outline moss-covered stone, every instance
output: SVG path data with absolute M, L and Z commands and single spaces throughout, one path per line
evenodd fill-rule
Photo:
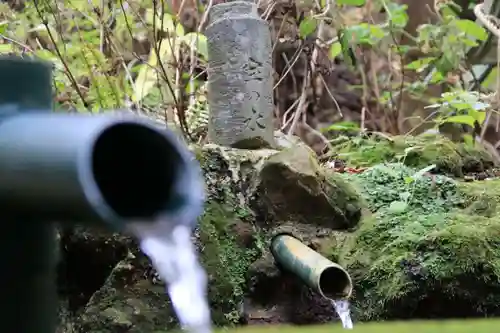
M 209 298 L 212 310 L 212 317 L 216 325 L 231 325 L 239 322 L 243 315 L 242 311 L 243 297 L 245 296 L 246 278 L 247 271 L 252 262 L 257 259 L 261 252 L 257 246 L 255 233 L 249 233 L 250 242 L 237 240 L 243 235 L 237 233 L 242 230 L 235 230 L 239 225 L 245 227 L 245 222 L 239 221 L 234 212 L 228 210 L 223 205 L 209 204 L 200 225 L 201 261 L 206 270 L 209 277 Z
M 358 318 L 362 320 L 405 318 L 421 318 L 431 314 L 436 317 L 489 316 L 499 313 L 500 289 L 497 282 L 500 277 L 500 222 L 496 218 L 474 217 L 457 211 L 445 213 L 435 213 L 424 215 L 416 213 L 379 215 L 366 222 L 346 252 L 342 256 L 342 261 L 357 282 L 356 302 Z
M 461 196 L 464 198 L 464 204 L 466 207 L 466 212 L 471 215 L 476 215 L 488 217 L 500 216 L 500 179 L 490 179 L 492 180 L 460 183 L 458 185 Z
M 201 164 L 207 186 L 208 197 L 205 212 L 200 221 L 200 226 L 197 232 L 201 251 L 201 258 L 209 277 L 209 298 L 211 302 L 214 322 L 218 325 L 234 324 L 241 319 L 244 296 L 249 296 L 247 286 L 251 285 L 248 274 L 249 267 L 260 257 L 268 255 L 267 242 L 276 231 L 300 231 L 298 236 L 318 235 L 321 229 L 326 236 L 334 229 L 354 226 L 360 221 L 363 202 L 358 193 L 344 180 L 337 175 L 325 173 L 318 163 L 312 151 L 307 146 L 282 147 L 282 150 L 247 150 L 231 149 L 213 145 L 206 145 L 196 153 Z M 253 280 L 260 275 L 256 273 L 249 277 Z
M 246 273 L 253 261 L 257 259 L 261 252 L 259 240 L 259 231 L 252 223 L 252 213 L 246 205 L 246 196 L 248 183 L 257 173 L 256 167 L 262 159 L 274 152 L 265 150 L 259 151 L 227 149 L 219 146 L 208 145 L 197 152 L 207 186 L 207 203 L 197 231 L 201 260 L 209 279 L 209 298 L 211 305 L 213 321 L 217 326 L 225 326 L 238 323 L 243 315 L 242 310 L 243 299 L 245 295 Z
M 305 224 L 318 225 L 332 229 L 348 229 L 358 224 L 362 214 L 363 202 L 358 194 L 351 186 L 334 173 L 328 173 L 322 169 L 310 149 L 303 147 L 293 147 L 284 150 L 271 156 L 265 160 L 259 175 L 259 186 L 257 190 L 267 212 L 273 219 L 281 221 L 292 221 Z
M 135 254 L 131 252 L 128 257 L 117 264 L 104 284 L 92 297 L 76 322 L 79 332 L 98 332 L 103 333 L 122 332 L 137 333 L 146 331 L 151 332 L 158 330 L 176 328 L 177 321 L 163 284 L 154 282 L 155 280 L 148 276 L 151 271 L 148 259 L 136 250 L 134 250 Z
M 351 183 L 361 194 L 373 213 L 384 207 L 396 211 L 422 210 L 435 212 L 444 211 L 461 204 L 464 200 L 461 196 L 457 194 L 457 182 L 450 178 L 440 175 L 436 175 L 422 174 L 419 170 L 407 166 L 401 163 L 388 163 L 376 165 L 359 174 L 338 174 Z
M 456 143 L 443 136 L 427 134 L 416 136 L 402 136 L 388 137 L 377 134 L 348 138 L 338 138 L 334 143 L 334 150 L 339 158 L 351 165 L 364 167 L 387 162 L 400 162 L 412 167 L 421 168 L 434 164 L 439 172 L 462 177 L 463 173 L 481 171 L 490 168 L 495 164 L 487 151 L 478 145 L 473 147 L 463 143 Z
M 497 213 L 498 191 L 496 181 L 477 183 L 461 183 L 442 176 L 420 175 L 417 169 L 412 169 L 400 164 L 376 165 L 360 175 L 345 176 L 358 183 L 360 191 L 375 213 L 361 222 L 360 228 L 347 240 L 339 254 L 339 260 L 353 276 L 356 288 L 354 300 L 356 317 L 360 320 L 407 318 L 438 317 L 488 316 L 500 313 L 500 287 L 498 283 L 500 276 L 500 219 Z

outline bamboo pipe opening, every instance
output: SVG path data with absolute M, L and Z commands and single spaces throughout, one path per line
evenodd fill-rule
M 321 273 L 319 279 L 318 286 L 318 290 L 320 294 L 324 297 L 332 300 L 336 300 L 346 298 L 350 296 L 351 292 L 351 287 L 352 283 L 350 278 L 347 272 L 343 269 L 339 267 L 331 266 L 325 268 Z

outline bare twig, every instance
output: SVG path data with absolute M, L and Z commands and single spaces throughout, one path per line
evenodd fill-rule
M 301 115 L 304 109 L 306 108 L 307 104 L 307 88 L 310 84 L 311 78 L 311 72 L 308 70 L 304 78 L 303 83 L 301 94 L 299 100 L 294 116 L 292 123 L 287 133 L 289 137 L 293 135 Z M 306 67 L 307 69 L 307 65 L 306 63 Z

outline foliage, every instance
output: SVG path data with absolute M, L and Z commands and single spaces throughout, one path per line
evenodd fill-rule
M 0 54 L 11 53 L 37 57 L 53 62 L 55 70 L 54 84 L 56 88 L 58 108 L 96 111 L 104 109 L 132 108 L 169 123 L 177 123 L 188 137 L 206 124 L 207 106 L 203 97 L 205 78 L 203 73 L 207 57 L 206 37 L 202 34 L 204 23 L 198 19 L 205 8 L 194 1 L 198 27 L 184 27 L 179 20 L 189 12 L 164 1 L 68 0 L 55 2 L 27 0 L 20 6 L 0 4 Z M 406 36 L 404 30 L 408 22 L 407 8 L 393 0 L 376 0 L 367 4 L 365 0 L 346 0 L 338 1 L 322 0 L 313 5 L 312 11 L 302 8 L 300 2 L 296 4 L 298 11 L 304 10 L 304 18 L 297 21 L 297 35 L 305 44 L 308 40 L 317 39 L 314 48 L 324 48 L 331 59 L 338 59 L 353 66 L 353 70 L 360 70 L 363 81 L 363 105 L 374 120 L 392 123 L 396 114 L 409 112 L 401 109 L 401 94 L 407 93 L 426 100 L 438 109 L 438 116 L 425 120 L 439 126 L 445 122 L 459 123 L 468 126 L 476 122 L 481 126 L 485 121 L 485 108 L 473 106 L 457 108 L 448 100 L 450 96 L 475 97 L 468 92 L 469 86 L 456 78 L 468 71 L 467 50 L 486 40 L 487 32 L 473 21 L 459 18 L 452 11 L 453 6 L 448 2 L 439 2 L 436 6 L 438 22 L 434 24 L 424 24 L 419 27 L 417 36 L 410 38 L 411 43 L 400 43 L 400 36 Z M 378 82 L 374 82 L 369 67 L 363 60 L 363 54 L 385 55 L 391 67 L 388 72 L 374 75 Z M 426 95 L 427 87 L 432 84 L 447 84 L 448 94 L 434 100 L 428 99 Z M 363 15 L 361 20 L 351 21 L 348 14 L 354 8 L 360 8 Z M 417 50 L 423 54 L 414 61 L 405 63 L 405 57 Z M 381 20 L 373 20 L 370 15 L 382 9 L 385 13 Z M 415 80 L 409 81 L 404 78 L 406 72 L 414 72 L 419 77 Z M 337 36 L 326 41 L 323 37 L 325 31 L 335 32 Z M 373 108 L 369 104 L 371 96 L 375 96 L 380 107 Z M 362 127 L 374 129 L 379 126 L 366 121 Z M 479 103 L 489 106 L 483 95 L 478 94 Z M 389 126 L 389 132 L 394 134 L 402 131 Z M 277 43 L 288 40 L 290 36 L 277 39 Z M 313 76 L 323 76 L 319 69 Z M 269 17 L 268 8 L 261 8 Z M 193 121 L 200 126 L 190 126 Z M 306 47 L 299 50 L 306 53 Z M 290 59 L 294 65 L 297 59 Z M 383 112 L 382 117 L 376 113 Z
M 361 125 L 343 120 L 330 126 L 328 131 L 350 131 L 360 135 L 353 138 L 341 137 L 331 143 L 340 158 L 355 166 L 375 166 L 358 175 L 344 176 L 359 187 L 374 214 L 366 219 L 340 257 L 358 280 L 357 300 L 363 299 L 362 318 L 395 318 L 418 313 L 423 300 L 431 300 L 445 311 L 455 296 L 468 301 L 468 312 L 492 313 L 498 310 L 499 300 L 493 297 L 500 274 L 498 205 L 495 188 L 484 190 L 475 185 L 467 187 L 443 176 L 428 176 L 427 172 L 438 171 L 458 176 L 473 169 L 486 169 L 493 164 L 488 154 L 474 144 L 471 135 L 465 144 L 457 144 L 445 138 L 433 136 L 367 136 L 363 133 L 367 126 L 363 119 Z M 57 108 L 96 112 L 103 109 L 132 108 L 167 122 L 178 122 L 186 135 L 195 132 L 197 122 L 206 123 L 205 79 L 202 74 L 207 57 L 206 39 L 201 32 L 203 23 L 193 29 L 180 24 L 179 13 L 162 1 L 112 1 L 82 0 L 44 1 L 27 0 L 20 9 L 5 3 L 0 4 L 0 54 L 15 54 L 43 59 L 53 63 Z M 471 127 L 484 126 L 491 103 L 483 93 L 467 91 L 471 88 L 461 77 L 470 69 L 466 52 L 487 39 L 487 32 L 475 23 L 452 14 L 448 2 L 437 2 L 438 23 L 421 25 L 408 45 L 398 42 L 409 20 L 406 7 L 390 0 L 375 0 L 371 3 L 374 12 L 384 10 L 385 16 L 381 23 L 367 18 L 373 13 L 367 9 L 359 22 L 348 22 L 342 13 L 353 7 L 368 8 L 364 0 L 322 0 L 298 22 L 298 37 L 303 45 L 325 49 L 331 61 L 339 59 L 360 73 L 363 83 L 363 107 L 373 119 L 396 123 L 392 118 L 403 112 L 400 100 L 405 93 L 425 100 L 435 115 L 427 120 L 438 127 L 446 122 Z M 202 258 L 210 277 L 210 298 L 219 312 L 213 314 L 217 324 L 235 323 L 239 317 L 239 309 L 244 294 L 245 272 L 260 251 L 255 248 L 241 248 L 229 226 L 236 220 L 247 218 L 223 184 L 212 184 L 222 197 L 208 203 L 198 231 L 203 247 Z M 367 54 L 384 55 L 389 68 L 377 74 L 370 67 Z M 446 85 L 448 92 L 431 99 L 425 95 L 430 85 Z M 401 128 L 371 124 L 371 129 L 400 134 Z M 325 26 L 331 27 L 337 37 L 324 39 L 321 32 Z M 308 72 L 316 65 L 315 52 L 310 52 Z M 472 294 L 456 284 L 464 284 L 479 292 Z M 416 50 L 420 53 L 416 60 L 405 62 Z M 404 77 L 409 71 L 417 78 L 409 81 Z M 300 107 L 308 103 L 298 103 L 298 113 L 304 112 Z M 370 103 L 373 95 L 376 99 L 376 108 Z M 304 47 L 299 50 L 306 53 L 311 49 Z
M 204 82 L 197 78 L 195 71 L 206 62 L 206 38 L 198 32 L 187 32 L 165 2 L 149 1 L 88 1 L 84 0 L 46 1 L 24 1 L 21 8 L 12 8 L 6 3 L 0 4 L 0 53 L 33 57 L 52 62 L 54 66 L 54 85 L 56 92 L 56 107 L 65 109 L 97 111 L 130 107 L 171 123 L 178 121 L 186 132 L 184 100 L 191 94 L 194 98 L 198 87 Z
M 364 0 L 346 0 L 335 2 L 337 14 L 327 14 L 330 7 L 329 1 L 322 2 L 322 7 L 313 15 L 304 19 L 299 26 L 300 35 L 303 39 L 321 35 L 321 24 L 329 24 L 337 33 L 337 37 L 329 40 L 327 44 L 329 58 L 340 59 L 359 72 L 362 79 L 363 103 L 366 112 L 362 124 L 364 129 L 377 130 L 381 128 L 392 134 L 404 134 L 408 129 L 401 125 L 402 121 L 411 123 L 410 132 L 420 131 L 433 127 L 438 131 L 443 130 L 441 125 L 445 123 L 458 124 L 469 130 L 488 125 L 485 114 L 492 108 L 488 95 L 469 90 L 478 88 L 476 75 L 471 78 L 472 65 L 468 58 L 469 51 L 487 40 L 488 32 L 480 25 L 468 19 L 461 18 L 456 13 L 464 10 L 450 1 L 437 2 L 432 10 L 437 22 L 432 24 L 423 19 L 414 36 L 409 35 L 406 30 L 409 19 L 408 8 L 394 0 L 375 0 L 368 3 Z M 433 105 L 426 110 L 405 110 L 406 102 L 410 99 Z M 382 61 L 387 63 L 383 72 L 376 73 L 374 67 L 379 66 L 374 61 Z M 431 85 L 444 87 L 444 92 L 441 96 L 430 90 Z M 476 139 L 468 133 L 462 138 L 470 144 Z M 352 20 L 349 16 L 351 12 L 360 13 L 362 17 Z M 382 10 L 385 14 L 381 20 L 378 13 Z M 478 87 L 484 91 L 488 86 Z M 357 12 L 352 7 L 360 7 Z

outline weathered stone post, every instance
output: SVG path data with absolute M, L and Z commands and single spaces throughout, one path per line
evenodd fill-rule
M 273 135 L 273 106 L 272 53 L 270 30 L 269 25 L 258 16 L 256 3 L 244 1 L 233 1 L 216 5 L 211 9 L 210 22 L 206 30 L 208 49 L 208 71 L 209 75 L 208 98 L 210 109 L 208 135 L 211 142 L 228 147 L 252 149 L 274 146 Z

